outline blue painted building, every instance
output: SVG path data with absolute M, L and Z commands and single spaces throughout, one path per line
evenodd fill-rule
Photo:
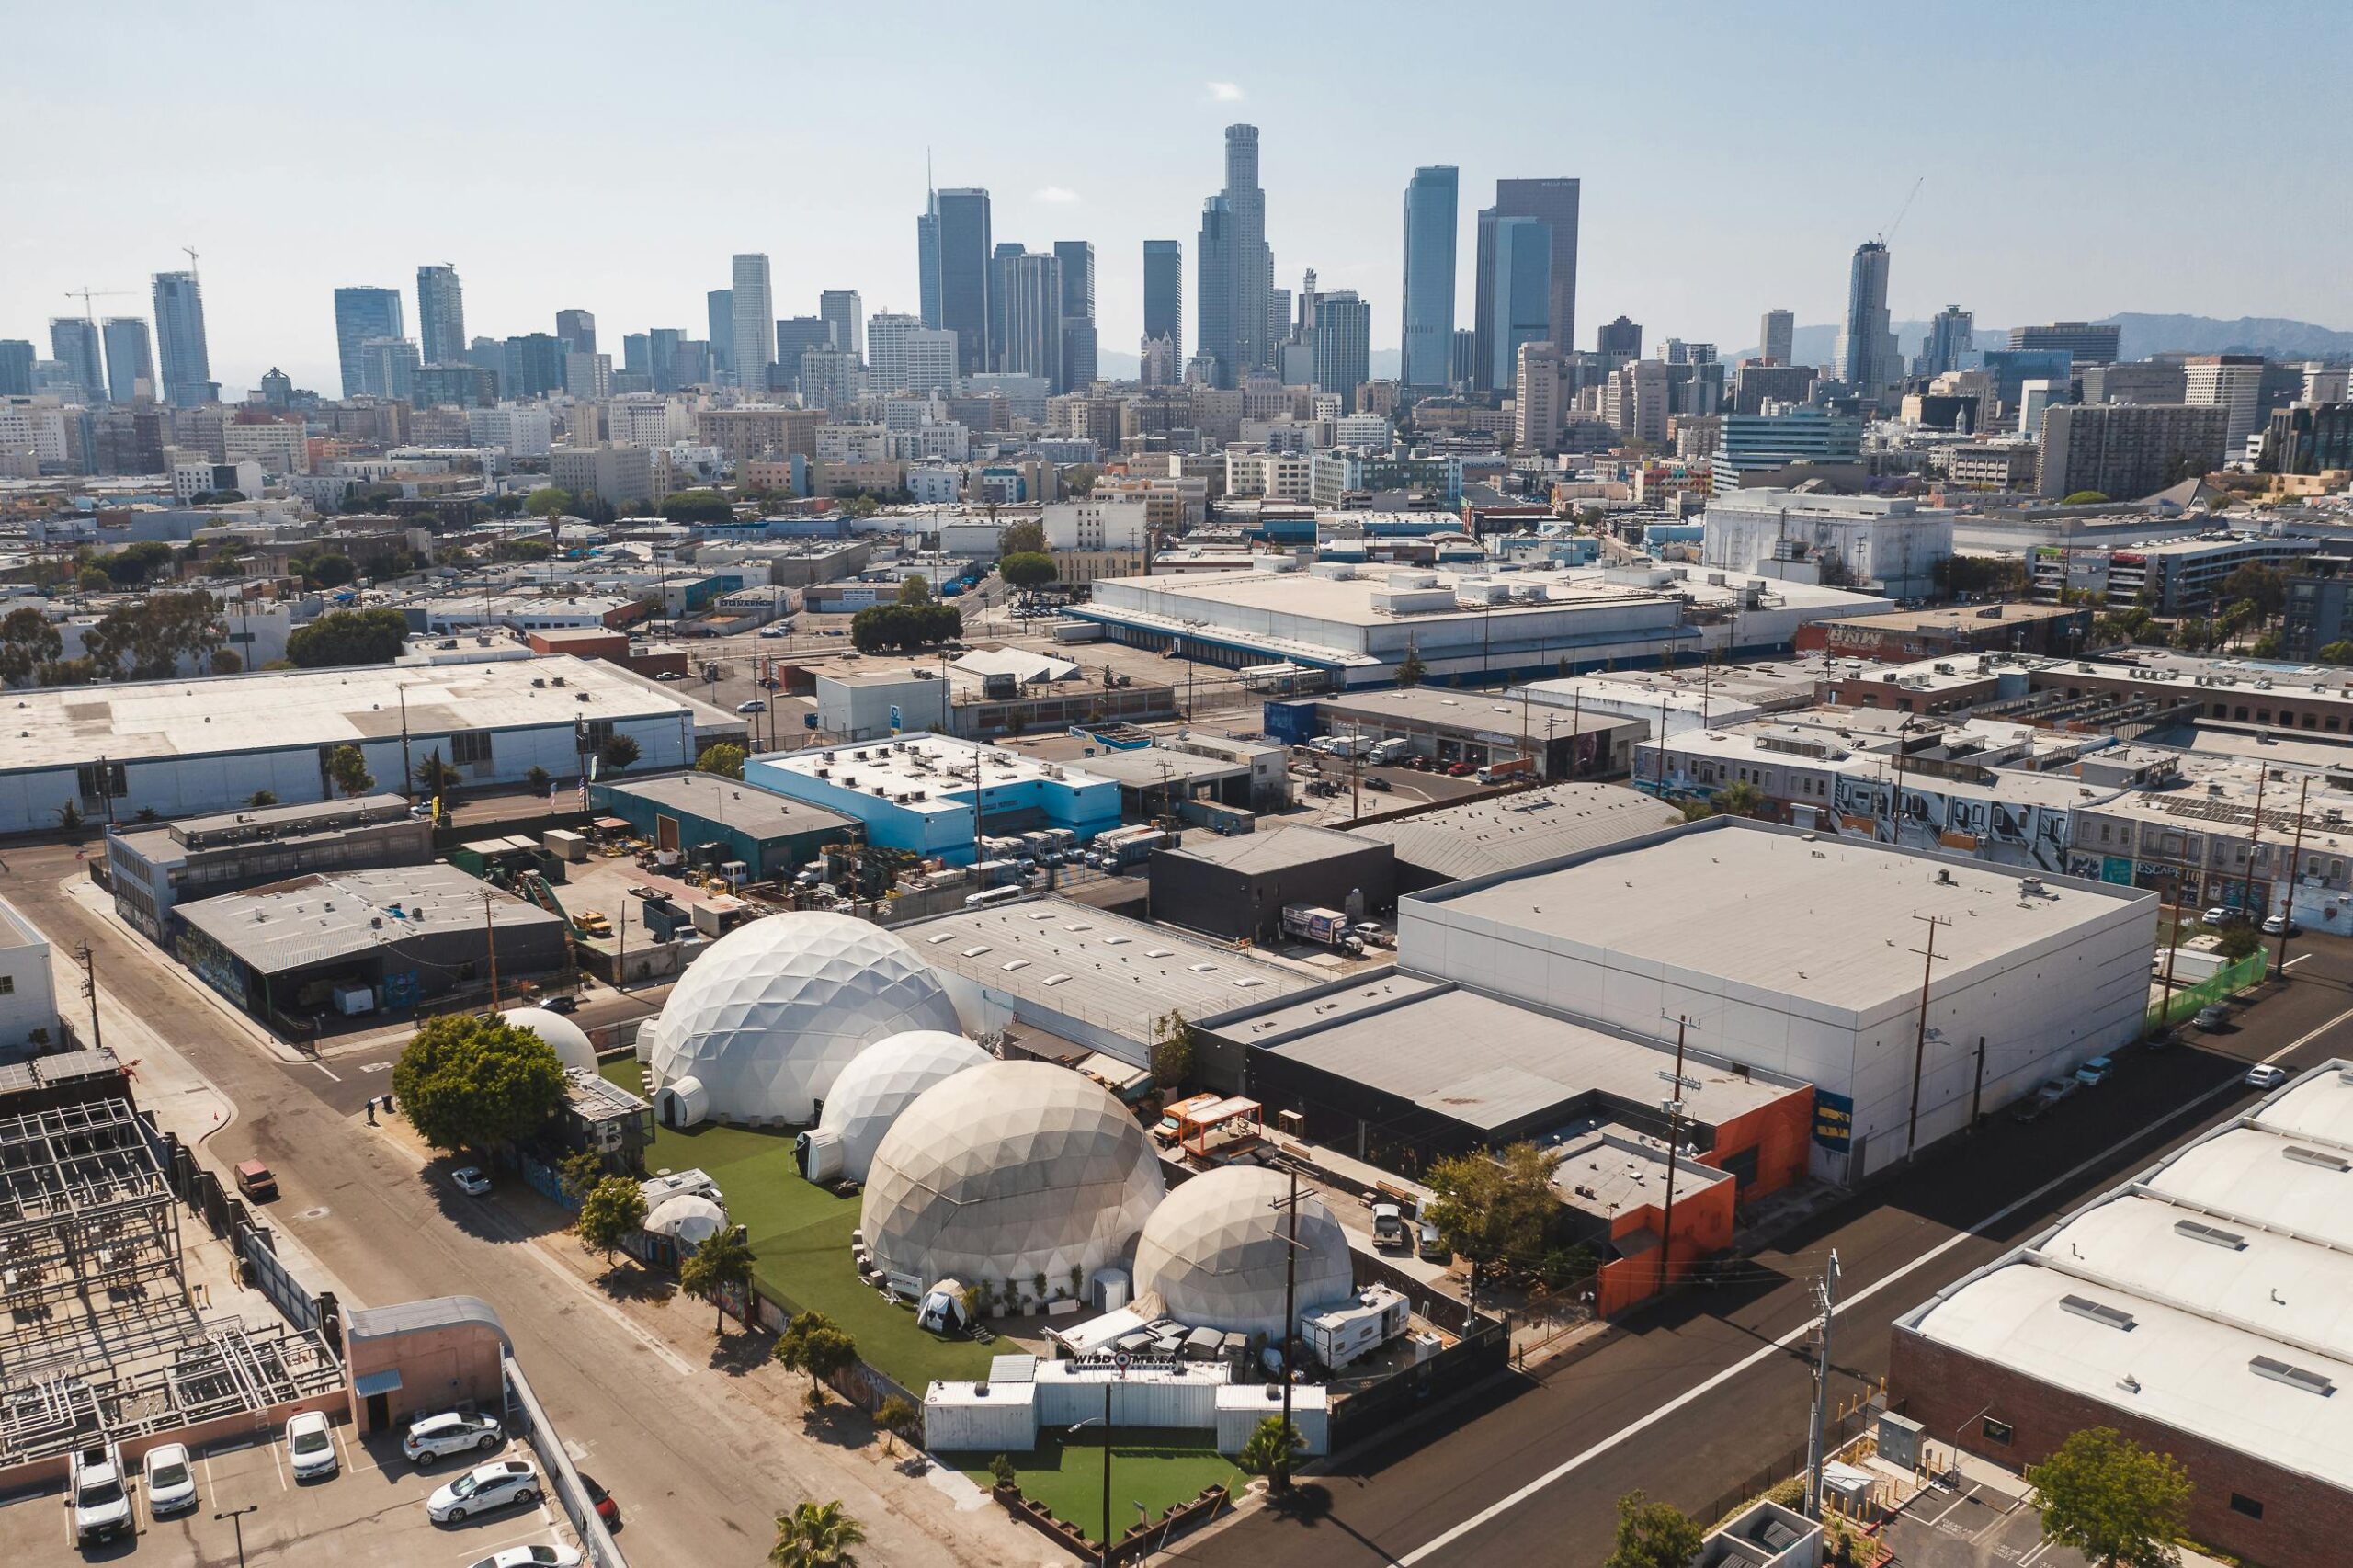
M 965 865 L 975 859 L 975 838 L 1051 828 L 1070 829 L 1082 843 L 1120 823 L 1120 788 L 1116 782 L 1074 767 L 938 734 L 919 733 L 900 738 L 762 756 L 745 763 L 745 784 L 860 822 L 869 844 Z

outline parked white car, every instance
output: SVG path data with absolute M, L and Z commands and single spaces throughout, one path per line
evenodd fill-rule
M 411 1425 L 402 1443 L 404 1456 L 418 1465 L 429 1465 L 441 1459 L 462 1453 L 495 1451 L 505 1441 L 504 1430 L 497 1419 L 485 1415 L 449 1412 L 423 1417 Z
M 188 1450 L 183 1443 L 164 1443 L 149 1450 L 143 1460 L 144 1482 L 150 1515 L 158 1518 L 196 1506 L 198 1492 Z
M 470 1568 L 574 1568 L 584 1561 L 582 1552 L 576 1549 L 558 1544 L 542 1544 L 509 1548 L 472 1563 Z
M 289 1466 L 297 1481 L 330 1477 L 339 1471 L 339 1456 L 326 1415 L 317 1412 L 304 1412 L 294 1416 L 287 1425 L 285 1438 Z
M 475 1515 L 504 1507 L 532 1504 L 541 1495 L 539 1473 L 530 1462 L 518 1460 L 506 1460 L 482 1465 L 441 1486 L 427 1501 L 428 1517 L 436 1523 L 454 1523 Z
M 2274 1089 L 2287 1082 L 2289 1075 L 2287 1070 L 2277 1065 L 2260 1064 L 2252 1068 L 2245 1074 L 2244 1081 L 2247 1085 L 2265 1090 Z
M 452 1171 L 450 1179 L 459 1189 L 468 1195 L 478 1197 L 487 1195 L 492 1189 L 492 1184 L 488 1176 L 479 1167 L 468 1166 Z

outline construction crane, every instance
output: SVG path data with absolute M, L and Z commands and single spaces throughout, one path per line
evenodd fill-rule
M 192 246 L 182 246 L 183 251 L 190 257 L 190 277 L 192 280 L 201 282 L 198 273 L 197 265 L 199 252 Z
M 66 297 L 79 298 L 84 301 L 85 320 L 95 325 L 95 316 L 90 302 L 95 297 L 112 297 L 128 295 L 133 292 L 129 290 L 99 290 L 85 286 L 81 289 L 65 290 Z
M 1894 218 L 1877 237 L 1878 243 L 1885 247 L 1891 241 L 1925 183 L 1925 174 L 1916 179 Z

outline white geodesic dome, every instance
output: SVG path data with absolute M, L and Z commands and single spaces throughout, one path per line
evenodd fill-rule
M 681 1194 L 665 1199 L 652 1210 L 642 1227 L 649 1233 L 669 1236 L 688 1246 L 698 1246 L 726 1228 L 727 1221 L 723 1207 L 708 1198 L 692 1194 Z
M 1258 1166 L 1215 1168 L 1178 1186 L 1149 1218 L 1138 1243 L 1133 1274 L 1136 1293 L 1157 1292 L 1168 1315 L 1189 1326 L 1279 1336 L 1283 1331 L 1290 1219 L 1282 1206 L 1289 1195 L 1289 1179 Z M 1302 1192 L 1297 1209 L 1298 1252 L 1293 1293 L 1295 1313 L 1302 1314 L 1346 1299 L 1353 1293 L 1352 1266 L 1347 1235 L 1318 1196 Z
M 724 936 L 689 967 L 665 1001 L 649 1061 L 659 1085 L 691 1076 L 700 1082 L 712 1119 L 740 1123 L 808 1123 L 841 1070 L 869 1043 L 911 1029 L 956 1030 L 959 1017 L 934 972 L 901 938 L 868 922 L 835 913 L 784 914 L 751 922 Z
M 927 1088 L 957 1074 L 989 1062 L 993 1058 L 962 1035 L 936 1030 L 910 1030 L 879 1040 L 863 1050 L 843 1069 L 825 1096 L 817 1132 L 834 1139 L 837 1148 L 840 1176 L 861 1182 L 867 1180 L 875 1153 L 892 1124 Z
M 500 1017 L 508 1025 L 534 1032 L 555 1051 L 563 1065 L 593 1073 L 597 1070 L 596 1050 L 585 1031 L 564 1016 L 542 1008 L 518 1007 L 506 1010 Z
M 947 1278 L 1016 1286 L 1027 1297 L 1042 1273 L 1049 1291 L 1068 1293 L 1073 1267 L 1090 1278 L 1097 1267 L 1123 1264 L 1147 1218 L 1165 1195 L 1164 1177 L 1142 1128 L 1111 1092 L 1076 1072 L 1040 1062 L 993 1062 L 955 1074 L 924 1091 L 895 1120 L 874 1155 L 862 1199 L 861 1233 L 880 1267 L 931 1284 Z

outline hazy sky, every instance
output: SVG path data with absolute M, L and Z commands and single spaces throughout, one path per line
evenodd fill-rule
M 1189 340 L 1199 201 L 1221 182 L 1222 126 L 1257 123 L 1279 283 L 1306 268 L 1370 300 L 1376 349 L 1398 343 L 1402 188 L 1417 164 L 1461 169 L 1458 325 L 1470 325 L 1472 222 L 1499 176 L 1582 178 L 1578 347 L 1620 311 L 1663 335 L 1748 346 L 1760 311 L 1785 304 L 1806 324 L 1837 319 L 1851 248 L 1892 220 L 1916 176 L 1927 182 L 1893 241 L 1890 307 L 1900 319 L 1960 302 L 1988 325 L 2128 311 L 2292 317 L 2352 328 L 2353 148 L 2344 89 L 2353 24 L 2348 4 L 1842 4 L 1133 5 L 655 6 L 482 3 L 40 6 L 0 0 L 10 58 L 0 79 L 0 121 L 16 153 L 0 183 L 0 337 L 47 338 L 70 287 L 131 290 L 97 312 L 151 314 L 147 278 L 199 250 L 215 377 L 241 389 L 274 362 L 318 391 L 337 391 L 331 290 L 345 283 L 399 286 L 415 335 L 416 265 L 457 265 L 470 336 L 550 330 L 557 308 L 588 308 L 618 364 L 622 334 L 665 324 L 704 335 L 704 291 L 726 285 L 732 252 L 770 255 L 778 314 L 813 313 L 821 288 L 858 288 L 868 311 L 917 308 L 915 233 L 928 145 L 940 184 L 988 187 L 999 242 L 1095 241 L 1103 347 L 1131 352 L 1140 328 L 1141 241 L 1182 240 Z

